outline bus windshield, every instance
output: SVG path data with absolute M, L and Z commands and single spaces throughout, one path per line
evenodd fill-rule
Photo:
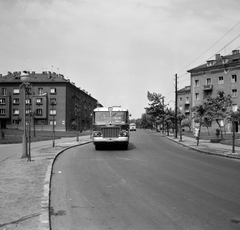
M 111 117 L 112 124 L 113 123 L 126 123 L 127 121 L 127 119 L 126 112 L 120 111 L 116 112 L 112 112 Z
M 111 123 L 116 124 L 127 123 L 127 113 L 124 111 L 113 111 L 111 114 L 111 120 L 110 117 L 110 112 L 108 111 L 96 111 L 94 117 L 94 123 L 97 124 L 109 124 Z
M 110 122 L 110 113 L 107 111 L 97 111 L 99 112 L 95 112 L 94 121 L 95 124 L 109 124 Z

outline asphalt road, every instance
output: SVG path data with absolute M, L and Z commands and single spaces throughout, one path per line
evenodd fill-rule
M 139 130 L 131 133 L 129 150 L 107 149 L 95 152 L 94 146 L 90 144 L 71 149 L 60 155 L 54 164 L 51 188 L 51 226 L 53 230 L 70 229 L 87 230 L 91 229 L 138 230 L 169 230 L 213 230 L 240 229 L 240 161 L 236 160 L 203 154 L 174 143 L 157 133 L 143 130 Z

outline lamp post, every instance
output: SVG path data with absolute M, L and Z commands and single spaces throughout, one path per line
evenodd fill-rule
M 174 111 L 175 110 L 174 114 L 175 122 L 175 126 L 174 124 L 175 128 L 174 127 L 175 130 L 174 137 L 177 138 L 177 101 L 176 103 L 177 99 L 175 102 L 172 100 L 170 100 L 167 105 L 169 105 L 171 101 L 172 102 L 173 102 L 175 107 Z
M 52 119 L 53 117 L 52 122 L 52 135 L 53 147 L 55 147 L 55 126 L 54 122 L 55 122 L 54 112 L 53 107 L 54 109 L 55 102 L 53 101 L 51 102 L 52 110 L 52 115 L 53 115 Z
M 30 86 L 28 80 L 29 82 L 30 76 L 29 78 L 29 72 L 24 71 L 24 73 L 28 73 L 27 75 L 25 75 L 21 76 L 21 79 L 22 83 L 19 87 L 23 89 L 23 128 L 22 145 L 22 158 L 27 158 L 28 156 L 27 142 L 26 125 L 26 87 Z

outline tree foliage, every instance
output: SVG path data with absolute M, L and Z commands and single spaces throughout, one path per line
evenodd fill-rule
M 163 115 L 164 115 L 164 106 L 163 101 L 164 97 L 160 94 L 154 93 L 150 93 L 148 90 L 147 95 L 147 97 L 150 102 L 148 105 L 150 106 L 148 107 L 146 107 L 146 113 L 149 115 L 151 115 L 156 118 L 157 117 L 161 118 L 159 117 Z
M 216 98 L 208 97 L 204 103 L 205 103 L 208 109 L 206 114 L 208 118 L 209 121 L 214 121 L 218 124 L 221 134 L 222 140 L 223 138 L 222 129 L 220 121 L 227 121 L 230 114 L 231 113 L 229 109 L 228 109 L 232 104 L 232 100 L 230 95 L 225 96 L 225 93 L 222 91 L 218 91 Z
M 224 92 L 220 90 L 215 98 L 209 97 L 200 105 L 198 106 L 194 106 L 192 109 L 194 115 L 193 118 L 196 123 L 199 123 L 199 128 L 200 131 L 203 124 L 204 126 L 204 123 L 206 127 L 208 122 L 215 121 L 218 125 L 221 132 L 221 137 L 223 138 L 221 125 L 220 121 L 223 120 L 221 121 L 227 120 L 230 114 L 229 108 L 232 104 L 232 100 L 230 95 L 225 96 Z M 198 140 L 199 142 L 199 137 L 198 135 Z M 199 130 L 199 133 L 200 136 L 200 132 Z
M 152 116 L 145 113 L 143 114 L 142 115 L 141 119 L 141 123 L 140 127 L 147 129 L 152 129 L 153 127 L 154 118 Z

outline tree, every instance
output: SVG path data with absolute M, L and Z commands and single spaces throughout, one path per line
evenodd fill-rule
M 188 119 L 188 118 L 184 118 L 186 119 L 182 120 L 182 127 L 188 127 L 190 132 L 191 130 L 191 120 Z
M 177 116 L 178 126 L 179 124 L 180 136 L 180 141 L 182 141 L 182 121 L 186 118 L 185 114 L 184 114 L 180 111 L 178 110 Z
M 169 129 L 172 128 L 174 129 L 175 118 L 175 114 L 173 110 L 167 108 L 165 112 L 165 121 L 167 129 L 167 134 L 169 137 Z
M 208 97 L 204 103 L 208 109 L 206 113 L 207 116 L 209 121 L 214 121 L 218 124 L 220 131 L 221 135 L 221 139 L 223 139 L 223 134 L 222 130 L 221 121 L 226 121 L 229 116 L 229 114 L 228 107 L 231 106 L 232 102 L 231 96 L 229 95 L 225 96 L 223 91 L 218 91 L 217 94 L 216 98 Z
M 239 122 L 240 120 L 240 109 L 239 109 L 235 112 L 231 111 L 229 114 L 229 119 L 231 120 L 232 124 L 232 130 L 233 134 L 232 139 L 232 153 L 235 153 L 235 136 L 236 122 Z
M 161 120 L 164 122 L 164 118 L 165 116 L 164 105 L 164 101 L 163 103 L 164 97 L 160 94 L 147 92 L 147 97 L 150 102 L 148 105 L 150 106 L 148 107 L 146 107 L 146 113 L 151 116 L 152 116 L 152 119 L 155 124 Z M 164 123 L 163 122 L 163 127 L 164 125 Z
M 16 121 L 17 125 L 17 129 L 18 129 L 19 123 L 20 123 L 22 119 L 19 117 L 17 117 Z
M 164 106 L 163 101 L 164 97 L 160 94 L 147 92 L 149 93 L 147 95 L 149 102 L 150 100 L 149 107 L 144 108 L 146 109 L 146 113 L 149 115 L 151 115 L 156 118 L 158 116 L 162 114 L 164 114 Z
M 194 122 L 199 124 L 199 128 L 197 129 L 199 129 L 196 137 L 197 139 L 197 145 L 199 145 L 199 140 L 200 136 L 201 128 L 204 123 L 205 120 L 209 120 L 210 118 L 208 116 L 207 111 L 208 113 L 208 108 L 206 103 L 204 101 L 203 104 L 198 106 L 194 106 L 192 109 Z
M 152 129 L 153 127 L 153 121 L 154 121 L 152 116 L 145 113 L 143 115 L 142 113 L 141 124 L 140 126 L 143 128 L 148 129 Z

